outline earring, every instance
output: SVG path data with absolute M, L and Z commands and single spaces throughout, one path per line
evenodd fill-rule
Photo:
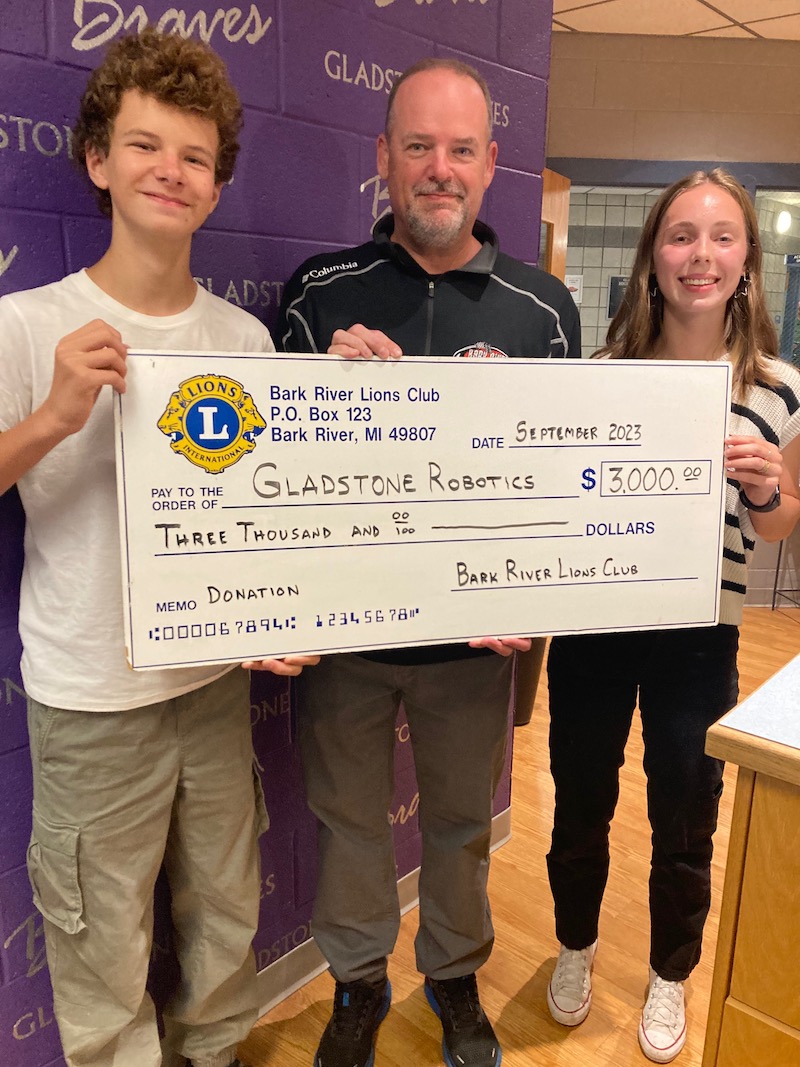
M 660 291 L 658 285 L 655 274 L 651 274 L 649 280 L 649 295 L 653 301 L 658 295 Z
M 748 295 L 751 278 L 748 270 L 741 277 L 734 295 L 738 298 L 746 298 Z

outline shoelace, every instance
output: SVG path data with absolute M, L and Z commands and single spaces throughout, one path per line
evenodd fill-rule
M 332 1020 L 332 1031 L 338 1037 L 347 1037 L 351 1036 L 355 1039 L 359 1038 L 373 1002 L 373 998 L 370 993 L 362 988 L 350 986 L 339 986 L 337 990 L 335 1008 Z
M 578 990 L 585 995 L 588 970 L 588 949 L 561 951 L 551 982 L 552 988 L 556 994 L 562 993 L 566 990 Z
M 646 1022 L 666 1027 L 671 1030 L 682 1027 L 681 1010 L 683 1003 L 682 983 L 676 982 L 669 982 L 656 975 L 650 990 L 644 1014 Z
M 436 990 L 437 996 L 444 1002 L 443 1007 L 447 1014 L 450 1023 L 454 1031 L 462 1031 L 476 1027 L 482 1020 L 482 1010 L 478 999 L 477 986 L 473 976 L 466 976 L 456 985 L 448 984 L 449 989 L 439 985 Z

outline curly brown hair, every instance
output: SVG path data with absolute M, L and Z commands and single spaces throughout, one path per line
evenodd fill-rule
M 653 351 L 662 328 L 663 298 L 654 281 L 654 251 L 663 220 L 671 204 L 682 192 L 709 183 L 728 193 L 741 209 L 745 224 L 748 250 L 745 265 L 747 280 L 728 301 L 724 329 L 724 343 L 733 367 L 733 396 L 738 400 L 755 381 L 776 382 L 769 361 L 778 355 L 777 335 L 767 308 L 763 287 L 762 263 L 763 255 L 756 213 L 750 196 L 733 175 L 719 167 L 707 172 L 696 171 L 675 182 L 661 194 L 648 215 L 638 244 L 628 286 L 621 304 L 608 329 L 606 343 L 595 355 L 599 357 L 645 359 L 653 358 Z
M 228 182 L 232 176 L 239 148 L 238 136 L 242 125 L 242 106 L 222 59 L 202 42 L 162 33 L 148 26 L 140 33 L 121 38 L 110 47 L 103 62 L 91 75 L 83 95 L 74 132 L 75 159 L 79 167 L 86 173 L 86 150 L 92 146 L 104 154 L 108 152 L 113 124 L 119 112 L 124 92 L 137 90 L 163 103 L 210 119 L 217 126 L 219 141 L 215 170 L 215 182 Z M 111 199 L 108 190 L 98 188 L 91 184 L 102 213 L 111 217 Z

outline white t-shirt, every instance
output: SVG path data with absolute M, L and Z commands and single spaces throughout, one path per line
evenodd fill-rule
M 221 665 L 140 672 L 130 671 L 125 660 L 119 531 L 116 495 L 112 389 L 104 387 L 83 430 L 66 438 L 19 480 L 18 487 L 26 515 L 25 556 L 21 589 L 19 627 L 23 645 L 22 674 L 27 693 L 44 704 L 76 710 L 95 711 L 125 710 L 165 700 L 207 684 L 231 668 Z M 55 348 L 59 340 L 97 317 L 119 330 L 125 343 L 134 349 L 274 352 L 269 332 L 253 315 L 199 288 L 191 307 L 176 316 L 155 317 L 137 313 L 109 297 L 82 271 L 49 285 L 0 298 L 0 431 L 10 429 L 39 407 L 48 395 L 52 380 Z

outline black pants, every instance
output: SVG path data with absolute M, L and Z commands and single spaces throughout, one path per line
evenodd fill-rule
M 555 905 L 557 937 L 567 948 L 582 949 L 597 939 L 599 914 L 609 867 L 608 835 L 619 792 L 619 772 L 638 694 L 643 730 L 649 818 L 653 833 L 650 885 L 651 967 L 667 981 L 684 980 L 699 961 L 703 928 L 710 904 L 710 866 L 724 764 L 704 754 L 706 730 L 736 703 L 738 628 L 726 624 L 708 628 L 648 631 L 553 638 L 548 663 L 551 720 L 550 737 L 551 768 L 556 788 L 556 809 L 548 869 Z

